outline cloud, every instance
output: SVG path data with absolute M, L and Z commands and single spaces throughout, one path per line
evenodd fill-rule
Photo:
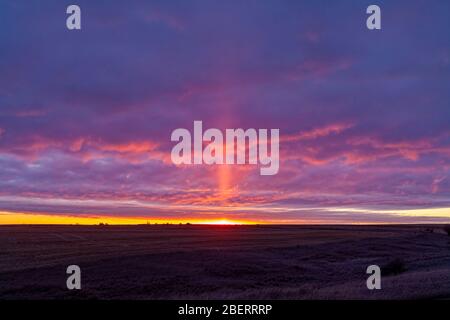
M 288 142 L 304 140 L 312 140 L 321 137 L 325 137 L 332 134 L 338 134 L 352 127 L 352 125 L 346 124 L 334 124 L 323 127 L 317 128 L 307 131 L 301 132 L 297 134 L 284 136 L 282 139 L 282 141 Z
M 264 219 L 320 221 L 428 221 L 426 217 L 400 217 L 384 210 L 445 207 L 449 205 L 450 180 L 449 176 L 450 138 L 448 134 L 450 69 L 448 62 L 450 39 L 448 29 L 448 2 L 427 3 L 427 15 L 416 25 L 410 18 L 423 12 L 422 4 L 412 7 L 404 0 L 389 5 L 391 12 L 409 19 L 395 19 L 378 40 L 368 36 L 360 10 L 349 2 L 328 4 L 326 11 L 322 2 L 275 3 L 252 1 L 243 3 L 199 1 L 136 1 L 131 4 L 93 2 L 81 0 L 80 5 L 92 18 L 85 20 L 88 32 L 70 33 L 61 26 L 56 2 L 20 4 L 7 3 L 0 13 L 0 183 L 0 210 L 81 214 L 92 213 L 91 200 L 97 213 L 156 215 L 171 216 L 232 211 L 235 215 Z M 206 128 L 280 128 L 280 173 L 270 178 L 260 176 L 256 166 L 172 166 L 170 133 L 177 128 L 191 128 L 194 120 L 202 120 Z M 327 210 L 343 206 L 364 209 L 365 213 Z M 41 32 L 30 32 L 38 19 Z M 427 34 L 427 37 L 405 37 L 405 34 Z

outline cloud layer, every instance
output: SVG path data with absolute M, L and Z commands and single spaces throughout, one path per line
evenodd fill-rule
M 53 214 L 158 217 L 229 217 L 243 220 L 293 222 L 425 222 L 450 219 L 431 212 L 408 216 L 400 211 L 430 208 L 450 208 L 450 30 L 450 3 L 446 1 L 382 1 L 382 31 L 368 31 L 365 26 L 365 9 L 370 3 L 347 1 L 165 1 L 134 1 L 127 3 L 108 1 L 77 1 L 82 9 L 82 31 L 68 31 L 65 27 L 65 3 L 60 1 L 7 1 L 0 3 L 0 211 Z M 259 176 L 259 169 L 252 166 L 213 166 L 177 167 L 170 163 L 170 133 L 177 128 L 192 128 L 193 120 L 202 120 L 205 127 L 226 128 L 280 128 L 280 174 L 269 177 Z

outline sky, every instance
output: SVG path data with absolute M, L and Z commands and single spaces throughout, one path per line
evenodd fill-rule
M 338 1 L 262 0 L 118 1 L 0 0 L 0 223 L 93 223 L 182 222 L 205 223 L 450 223 L 450 2 L 446 0 Z M 171 133 L 178 128 L 192 129 L 194 120 L 202 120 L 204 128 L 280 128 L 280 168 L 277 175 L 262 176 L 255 165 L 175 165 L 170 161 Z M 80 5 L 82 14 L 82 30 L 69 31 L 66 27 L 66 7 L 71 4 Z M 373 3 L 379 5 L 382 13 L 382 30 L 366 29 L 366 8 Z

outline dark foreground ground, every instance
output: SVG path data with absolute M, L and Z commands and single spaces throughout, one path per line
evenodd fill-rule
M 450 299 L 450 238 L 440 226 L 182 226 L 143 226 L 0 226 L 0 299 L 243 299 L 420 299 Z M 370 291 L 366 288 L 366 267 L 372 264 L 380 265 L 386 274 L 382 278 L 382 290 Z M 72 264 L 80 265 L 82 272 L 82 290 L 74 292 L 66 289 L 66 267 Z

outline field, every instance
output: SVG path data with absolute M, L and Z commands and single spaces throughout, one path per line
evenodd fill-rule
M 0 226 L 0 299 L 446 299 L 450 298 L 450 239 L 441 226 L 206 226 L 184 225 L 144 225 L 140 226 Z M 382 289 L 369 291 L 366 286 L 366 267 L 373 264 L 379 265 L 383 270 Z M 66 267 L 72 264 L 80 265 L 82 272 L 82 290 L 66 290 Z

